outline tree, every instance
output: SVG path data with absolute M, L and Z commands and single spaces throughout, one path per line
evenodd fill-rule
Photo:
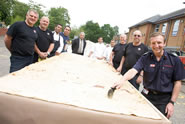
M 114 38 L 112 37 L 116 34 L 115 33 L 113 29 L 110 25 L 111 24 L 104 24 L 101 28 L 103 39 L 104 37 L 104 42 L 109 43 L 110 43 L 110 41 Z
M 81 26 L 80 28 L 79 28 L 75 26 L 70 29 L 72 29 L 70 35 L 70 39 L 74 39 L 74 38 L 79 36 L 80 32 L 84 32 Z
M 110 26 L 110 24 L 104 24 L 101 28 L 98 23 L 94 23 L 93 21 L 88 21 L 86 24 L 81 27 L 84 31 L 86 35 L 86 39 L 87 39 L 93 42 L 97 42 L 97 40 L 100 36 L 103 37 L 104 41 L 104 42 L 109 43 L 113 38 L 113 37 L 119 33 L 118 31 L 119 29 L 117 26 L 113 27 Z
M 11 10 L 13 9 L 11 9 L 14 3 L 14 0 L 0 0 L 0 21 L 4 21 L 6 25 L 7 23 L 7 25 L 10 24 L 11 18 Z
M 38 12 L 40 17 L 43 17 L 41 16 L 45 15 L 43 11 L 42 10 L 42 9 L 44 6 L 40 4 L 38 4 L 34 2 L 31 0 L 29 0 L 29 3 L 27 4 L 17 1 L 15 1 L 13 6 L 12 9 L 12 17 L 11 24 L 15 22 L 16 21 L 21 21 L 25 20 L 26 14 L 29 9 L 33 9 L 38 11 L 36 12 Z M 39 20 L 36 24 L 37 25 L 39 24 Z
M 93 21 L 90 21 L 86 22 L 86 24 L 82 26 L 82 28 L 84 31 L 86 35 L 85 37 L 87 37 L 85 38 L 93 42 L 97 42 L 97 40 L 101 35 L 101 31 L 100 27 L 98 23 L 94 23 Z
M 12 24 L 17 21 L 23 21 L 25 18 L 26 12 L 28 11 L 29 7 L 27 4 L 20 2 L 15 0 L 14 3 L 13 7 L 12 5 L 12 10 L 11 23 L 9 24 Z
M 58 8 L 51 8 L 48 13 L 48 14 L 50 21 L 49 29 L 52 30 L 54 30 L 55 25 L 58 24 L 62 24 L 63 26 L 63 27 L 70 24 L 70 16 L 69 18 L 68 10 L 64 8 L 60 7 Z

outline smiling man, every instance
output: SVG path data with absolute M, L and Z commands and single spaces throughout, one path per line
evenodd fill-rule
M 25 21 L 17 22 L 11 25 L 6 34 L 4 40 L 5 44 L 7 48 L 10 52 L 11 53 L 10 60 L 11 65 L 10 66 L 10 73 L 21 69 L 27 66 L 33 62 L 34 46 L 35 43 L 38 37 L 36 29 L 34 26 L 34 25 L 37 21 L 39 17 L 39 15 L 37 11 L 33 10 L 29 10 L 26 15 L 26 19 Z
M 148 49 L 146 45 L 145 45 L 141 42 L 142 38 L 142 34 L 140 30 L 137 30 L 133 32 L 133 42 L 127 44 L 124 49 L 122 56 L 122 57 L 119 67 L 118 66 L 117 70 L 122 72 L 120 73 L 123 75 L 125 73 L 135 65 L 138 60 L 144 53 L 148 52 Z M 142 78 L 139 73 L 135 76 L 135 77 L 128 81 L 135 87 L 135 88 L 139 90 L 139 83 L 141 83 Z M 139 80 L 141 81 L 138 81 Z
M 163 36 L 162 33 L 156 32 L 152 34 L 151 33 L 150 41 L 150 45 L 152 49 L 152 52 L 149 52 L 143 55 L 137 62 L 132 69 L 129 70 L 123 77 L 121 81 L 113 86 L 117 88 L 117 89 L 121 88 L 121 87 L 125 81 L 132 79 L 136 74 L 141 72 L 142 70 L 144 71 L 143 76 L 143 82 L 144 88 L 142 92 L 143 95 L 162 113 L 169 119 L 172 115 L 174 111 L 174 103 L 175 103 L 181 88 L 181 80 L 185 78 L 185 74 L 184 70 L 183 65 L 179 58 L 170 53 L 167 53 L 164 49 L 164 48 L 166 44 Z
M 32 62 L 38 62 L 38 59 L 47 59 L 45 58 L 50 57 L 50 54 L 54 47 L 54 41 L 52 32 L 49 30 L 48 29 L 49 22 L 49 18 L 45 16 L 43 16 L 40 20 L 40 24 L 37 28 L 38 38 L 36 42 L 35 46 L 34 61 Z

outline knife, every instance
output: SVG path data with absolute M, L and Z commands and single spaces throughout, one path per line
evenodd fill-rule
M 116 89 L 116 87 L 111 87 L 109 90 L 107 95 L 110 100 L 113 96 L 114 92 Z

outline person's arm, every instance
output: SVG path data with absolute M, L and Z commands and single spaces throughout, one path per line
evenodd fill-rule
M 93 55 L 93 50 L 92 52 L 91 50 L 88 56 L 89 57 L 91 57 L 92 53 Z
M 128 70 L 123 76 L 120 81 L 120 82 L 114 84 L 113 87 L 113 88 L 116 87 L 114 88 L 119 89 L 123 86 L 124 82 L 125 82 L 133 78 L 138 72 L 135 68 L 131 68 L 133 69 Z
M 45 52 L 41 52 L 37 46 L 36 43 L 34 47 L 36 53 L 43 59 L 45 59 L 47 57 L 47 53 Z
M 54 47 L 54 43 L 51 43 L 47 51 L 47 53 L 49 56 Z
M 60 41 L 60 46 L 59 47 L 55 53 L 55 55 L 60 55 L 64 46 L 63 37 L 60 36 L 60 40 L 59 43 Z
M 109 62 L 109 64 L 113 66 L 113 62 L 114 52 L 112 51 L 110 55 Z
M 92 57 L 90 56 L 94 53 L 96 45 L 95 43 L 94 46 L 93 45 L 89 53 L 88 57 Z
M 71 46 L 73 52 L 75 47 L 76 43 L 75 45 L 75 40 L 72 40 L 72 45 Z
M 180 79 L 179 81 L 175 81 L 174 87 L 172 93 L 171 101 L 174 102 L 176 102 L 176 100 L 178 96 L 182 85 Z M 170 118 L 173 114 L 174 110 L 174 106 L 173 103 L 169 102 L 166 107 L 165 113 L 167 113 L 167 118 Z
M 123 65 L 125 60 L 125 57 L 123 55 L 119 66 L 117 69 L 118 72 L 121 72 L 122 70 Z
M 143 82 L 143 71 L 141 71 L 140 74 L 137 79 L 136 82 L 137 83 L 139 84 Z
M 4 38 L 5 45 L 6 47 L 10 52 L 11 54 L 11 47 L 12 41 L 12 37 L 6 34 Z

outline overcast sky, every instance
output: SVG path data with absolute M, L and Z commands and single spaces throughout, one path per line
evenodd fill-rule
M 69 12 L 69 13 L 71 20 L 71 27 L 76 26 L 78 27 L 84 24 L 88 21 L 92 20 L 94 22 L 98 22 L 101 26 L 105 24 L 109 24 L 112 26 L 118 26 L 120 30 L 120 33 L 124 33 L 124 31 L 128 31 L 128 27 L 129 27 L 141 21 L 150 17 L 158 14 L 163 15 L 180 9 L 185 8 L 185 4 L 183 4 L 184 0 L 152 0 L 154 1 L 148 0 L 33 0 L 34 2 L 39 3 L 45 6 L 46 6 L 46 10 L 50 10 L 48 9 L 55 6 L 55 8 L 60 6 L 66 8 Z M 28 3 L 28 0 L 18 0 L 22 2 Z

